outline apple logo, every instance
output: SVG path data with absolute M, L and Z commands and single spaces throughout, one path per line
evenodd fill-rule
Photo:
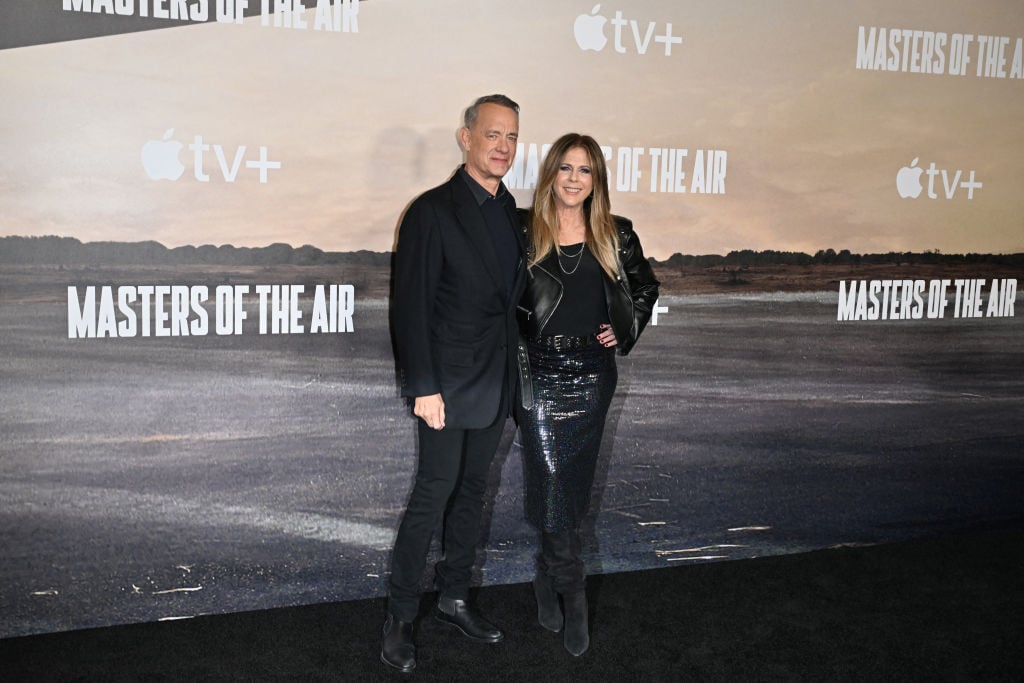
M 898 192 L 901 198 L 917 198 L 920 194 L 922 190 L 922 185 L 920 179 L 923 169 L 916 166 L 918 163 L 918 158 L 914 158 L 910 165 L 901 168 L 898 172 L 896 178 L 896 183 Z
M 592 10 L 591 15 L 582 14 L 577 17 L 574 24 L 574 37 L 580 49 L 599 51 L 605 47 L 607 40 L 604 34 L 604 26 L 607 21 L 605 17 L 598 15 L 600 4 L 596 4 Z
M 141 154 L 142 164 L 147 175 L 154 180 L 164 179 L 176 180 L 183 174 L 185 167 L 180 162 L 178 155 L 183 146 L 180 142 L 170 139 L 174 132 L 173 128 L 166 131 L 162 140 L 150 140 L 144 144 Z

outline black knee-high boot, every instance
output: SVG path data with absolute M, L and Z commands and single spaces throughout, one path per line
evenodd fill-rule
M 559 575 L 564 573 L 564 549 L 567 545 L 567 540 L 557 533 L 541 532 L 541 549 L 537 556 L 537 573 L 533 582 L 534 592 L 538 607 L 538 620 L 542 627 L 553 632 L 561 631 L 563 623 L 563 616 L 556 585 L 556 580 Z
M 553 586 L 551 579 L 542 572 L 538 571 L 533 581 L 534 592 L 537 603 L 538 621 L 543 628 L 556 633 L 562 629 L 563 623 L 563 616 L 558 595 Z
M 564 620 L 563 643 L 566 650 L 574 656 L 580 656 L 589 648 L 588 605 L 585 590 L 581 590 L 576 592 L 563 595 L 564 607 Z
M 584 653 L 589 645 L 588 612 L 585 590 L 584 569 L 580 556 L 581 546 L 578 531 L 566 531 L 542 534 L 542 551 L 539 559 L 540 575 L 547 577 L 551 591 L 562 596 L 564 607 L 564 619 L 559 611 L 557 615 L 563 629 L 563 643 L 566 649 L 576 657 Z M 547 629 L 556 622 L 557 597 L 552 601 L 550 594 L 545 593 L 543 605 L 535 582 L 535 591 L 538 595 L 538 617 L 544 611 L 549 620 L 540 619 Z

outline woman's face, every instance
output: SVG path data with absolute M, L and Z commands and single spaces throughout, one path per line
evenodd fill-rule
M 593 181 L 591 164 L 588 153 L 582 148 L 576 147 L 567 151 L 560 162 L 553 187 L 556 209 L 569 209 L 582 207 L 584 200 L 591 195 L 593 188 Z

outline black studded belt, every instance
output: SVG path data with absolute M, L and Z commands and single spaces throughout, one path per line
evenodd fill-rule
M 545 348 L 557 351 L 566 351 L 584 348 L 597 343 L 596 335 L 579 336 L 561 335 L 549 335 L 532 338 L 532 342 Z

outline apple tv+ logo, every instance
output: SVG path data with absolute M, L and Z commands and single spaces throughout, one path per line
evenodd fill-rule
M 901 167 L 896 175 L 896 188 L 900 197 L 914 199 L 918 198 L 924 190 L 922 175 L 927 175 L 927 195 L 931 200 L 941 197 L 936 191 L 936 178 L 941 176 L 943 195 L 947 200 L 954 199 L 959 189 L 967 189 L 967 199 L 971 200 L 974 196 L 974 191 L 983 187 L 983 183 L 976 180 L 974 169 L 968 170 L 968 180 L 962 180 L 965 171 L 958 169 L 954 172 L 948 169 L 939 169 L 933 161 L 926 169 L 919 167 L 919 158 L 915 157 L 908 166 Z
M 260 183 L 265 184 L 269 178 L 269 171 L 281 169 L 281 161 L 269 160 L 266 146 L 260 146 L 258 157 L 254 159 L 244 159 L 247 146 L 243 145 L 237 147 L 229 164 L 223 145 L 206 143 L 202 135 L 196 134 L 188 147 L 193 153 L 193 177 L 200 182 L 211 182 L 211 176 L 206 172 L 205 153 L 213 150 L 222 179 L 226 182 L 236 182 L 243 159 L 246 169 L 256 169 Z M 186 168 L 179 156 L 184 144 L 174 139 L 174 128 L 166 130 L 161 140 L 148 140 L 143 146 L 141 152 L 141 160 L 144 171 L 150 179 L 176 181 L 182 176 Z
M 622 11 L 617 10 L 610 22 L 614 30 L 613 46 L 616 53 L 624 54 L 631 51 L 623 39 L 625 26 L 630 28 L 629 34 L 632 38 L 632 50 L 641 55 L 646 54 L 653 38 L 653 42 L 664 44 L 664 54 L 667 58 L 672 55 L 672 46 L 681 44 L 683 40 L 681 36 L 677 36 L 672 33 L 672 22 L 664 23 L 664 32 L 655 36 L 656 21 L 648 21 L 642 33 L 640 21 L 624 18 Z M 601 4 L 596 4 L 589 14 L 581 14 L 575 19 L 573 30 L 577 46 L 584 51 L 602 51 L 609 41 L 605 34 L 605 27 L 609 20 L 600 14 Z

